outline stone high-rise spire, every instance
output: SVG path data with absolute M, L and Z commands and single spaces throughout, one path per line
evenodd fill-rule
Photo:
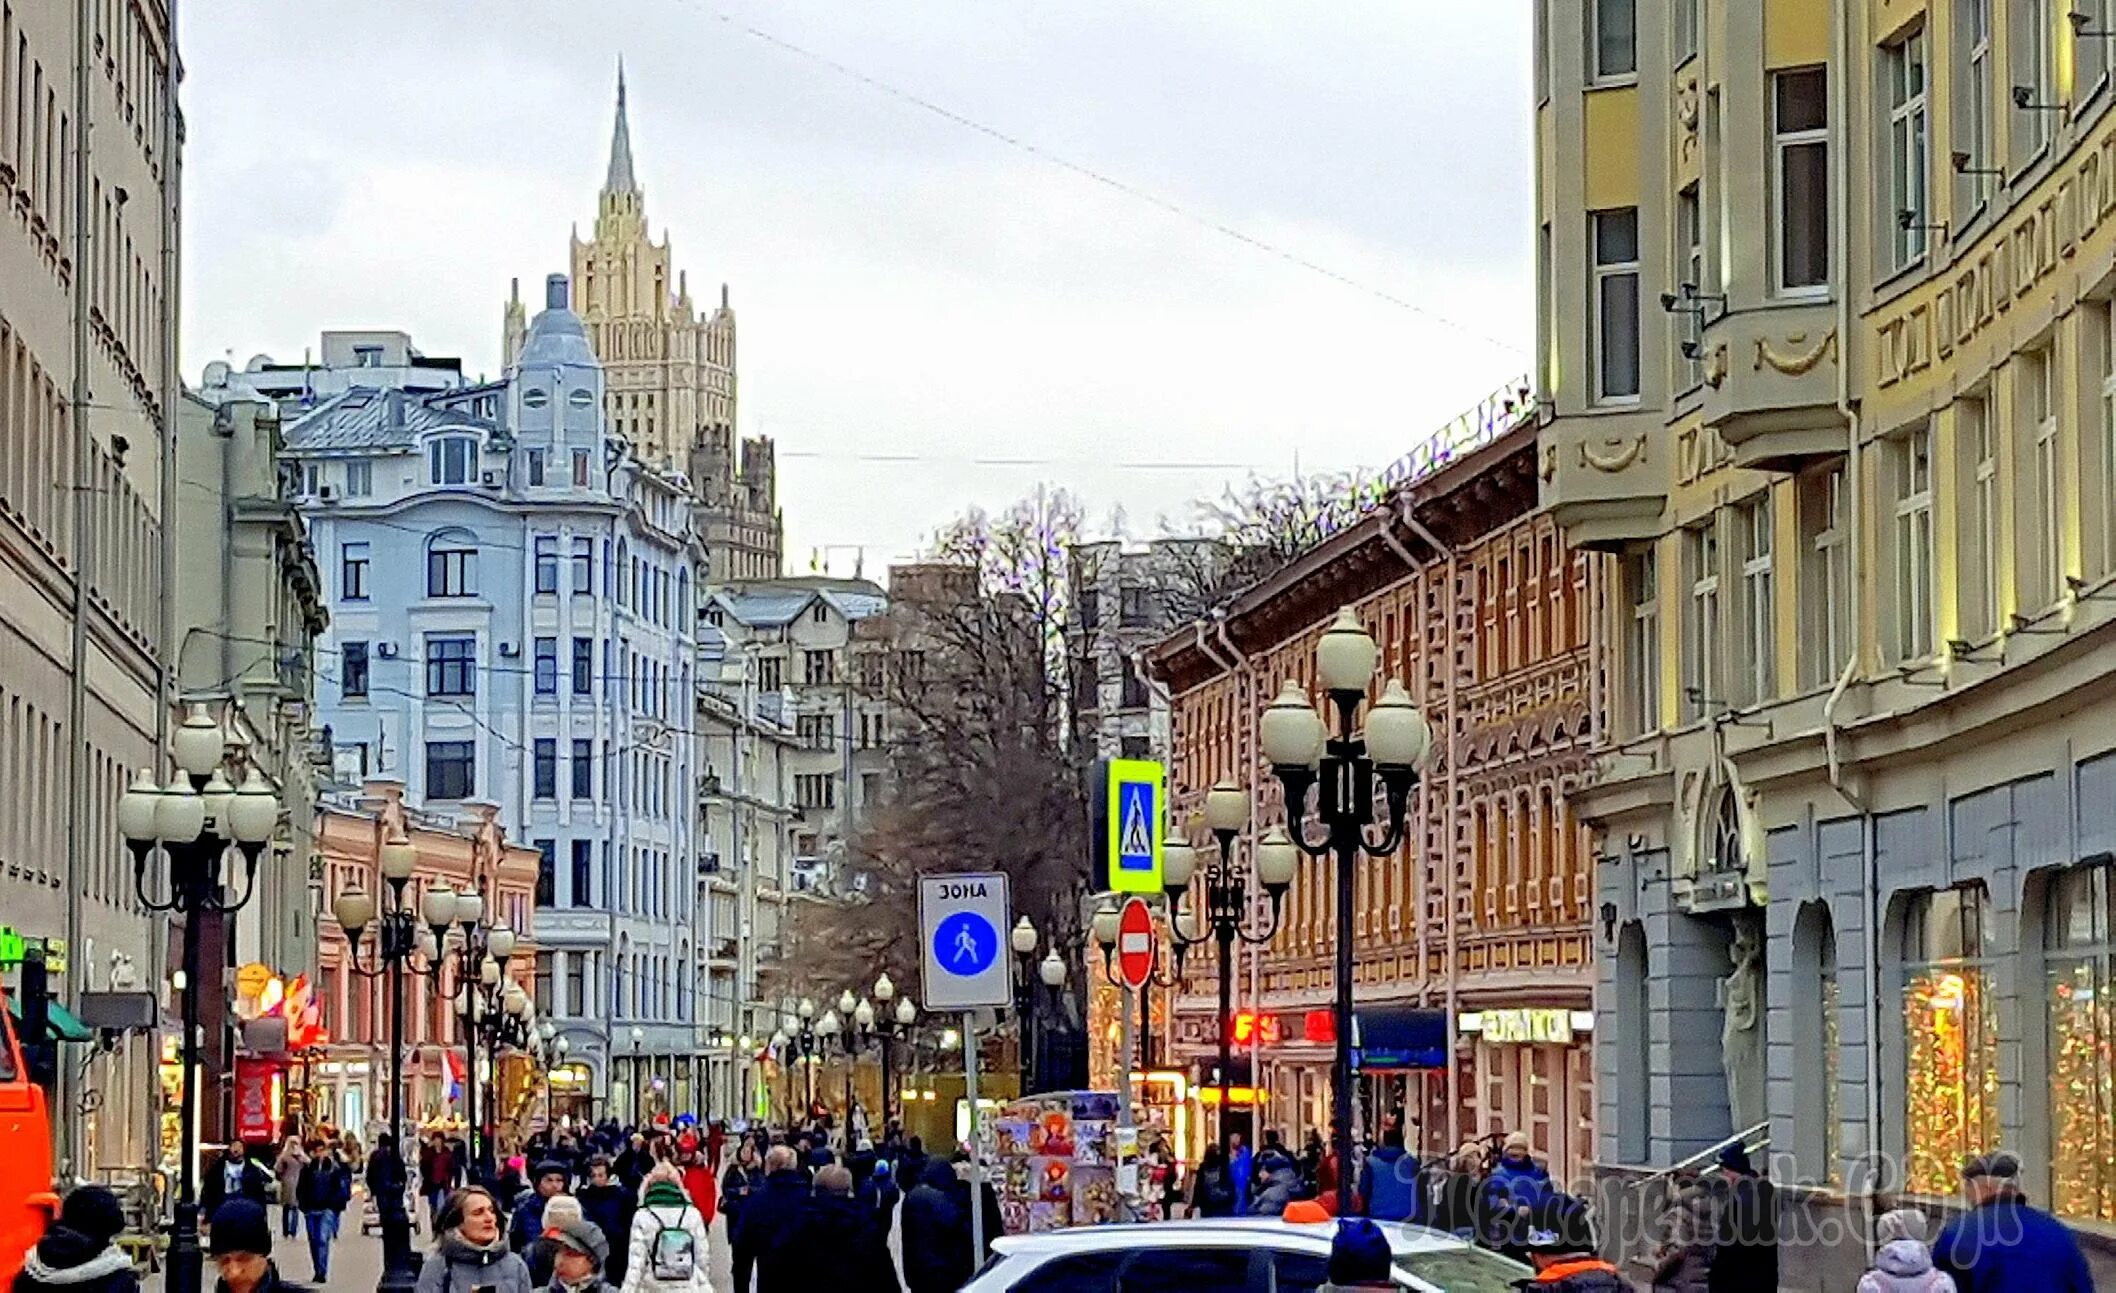
M 606 193 L 639 193 L 635 177 L 629 133 L 623 64 L 621 56 L 618 65 L 616 112 L 607 178 L 604 188 Z

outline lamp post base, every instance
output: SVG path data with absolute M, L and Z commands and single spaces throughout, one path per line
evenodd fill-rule
M 377 1285 L 377 1293 L 410 1293 L 416 1286 L 419 1271 L 411 1246 L 410 1223 L 408 1217 L 387 1217 L 382 1222 L 384 1256 L 383 1269 Z
M 204 1259 L 199 1237 L 199 1209 L 196 1203 L 179 1202 L 175 1205 L 170 1242 L 166 1262 L 165 1287 L 168 1293 L 201 1293 Z

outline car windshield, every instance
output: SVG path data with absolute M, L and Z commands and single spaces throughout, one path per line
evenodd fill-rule
M 1451 1248 L 1398 1254 L 1394 1258 L 1396 1267 L 1420 1282 L 1444 1293 L 1513 1293 L 1519 1281 L 1531 1274 L 1527 1267 L 1492 1252 L 1473 1248 Z

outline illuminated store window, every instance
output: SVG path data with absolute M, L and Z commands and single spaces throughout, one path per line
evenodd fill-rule
M 1944 1197 L 1958 1190 L 1960 1165 L 1966 1157 L 1999 1147 L 1997 1011 L 1986 953 L 1989 897 L 1981 884 L 1918 894 L 1906 914 L 1902 942 L 1905 1021 L 1907 1188 L 1914 1193 Z
M 2116 931 L 2112 931 L 2112 908 L 2116 908 L 2116 863 L 2071 868 L 2055 876 L 2049 894 L 2045 926 L 2051 1103 L 2052 1210 L 2068 1217 L 2116 1221 Z

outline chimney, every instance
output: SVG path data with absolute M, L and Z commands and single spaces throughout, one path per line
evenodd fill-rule
M 547 277 L 546 294 L 546 309 L 561 310 L 568 307 L 568 280 L 565 274 L 552 274 Z

